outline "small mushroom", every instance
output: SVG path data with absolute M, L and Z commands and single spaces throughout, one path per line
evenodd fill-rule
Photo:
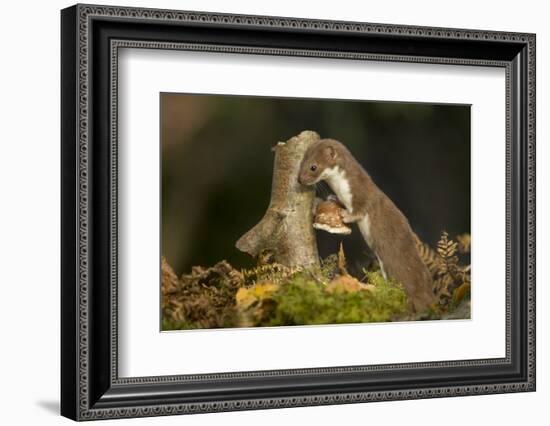
M 313 226 L 316 229 L 324 230 L 324 231 L 335 234 L 340 234 L 349 235 L 352 230 L 342 221 L 342 207 L 336 202 L 332 200 L 327 200 L 319 203 L 317 207 L 316 213 Z

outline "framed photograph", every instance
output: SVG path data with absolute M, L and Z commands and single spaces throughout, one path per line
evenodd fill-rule
M 69 419 L 84 420 L 486 394 L 535 390 L 535 38 L 534 34 L 85 5 L 77 5 L 61 11 L 62 85 L 62 366 L 61 413 Z

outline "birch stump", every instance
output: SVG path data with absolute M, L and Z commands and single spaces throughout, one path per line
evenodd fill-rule
M 237 241 L 236 246 L 239 250 L 255 257 L 267 257 L 272 261 L 290 267 L 306 267 L 319 265 L 319 261 L 315 233 L 313 226 L 313 207 L 315 196 L 314 186 L 307 187 L 298 183 L 298 176 L 301 162 L 306 151 L 311 144 L 320 139 L 319 135 L 312 131 L 303 131 L 297 136 L 293 137 L 286 142 L 280 142 L 272 149 L 275 153 L 270 203 L 263 218 Z

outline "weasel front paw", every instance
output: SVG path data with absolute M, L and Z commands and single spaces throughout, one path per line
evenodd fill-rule
M 342 210 L 341 215 L 342 213 L 342 221 L 347 224 L 359 221 L 362 217 L 362 215 L 353 214 L 346 210 Z

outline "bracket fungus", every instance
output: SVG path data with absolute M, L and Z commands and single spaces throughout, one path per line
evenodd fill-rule
M 317 206 L 313 227 L 316 229 L 322 230 L 330 233 L 348 235 L 353 231 L 343 222 L 342 215 L 342 211 L 343 207 L 338 203 L 332 199 L 327 199 L 329 200 L 319 202 Z

